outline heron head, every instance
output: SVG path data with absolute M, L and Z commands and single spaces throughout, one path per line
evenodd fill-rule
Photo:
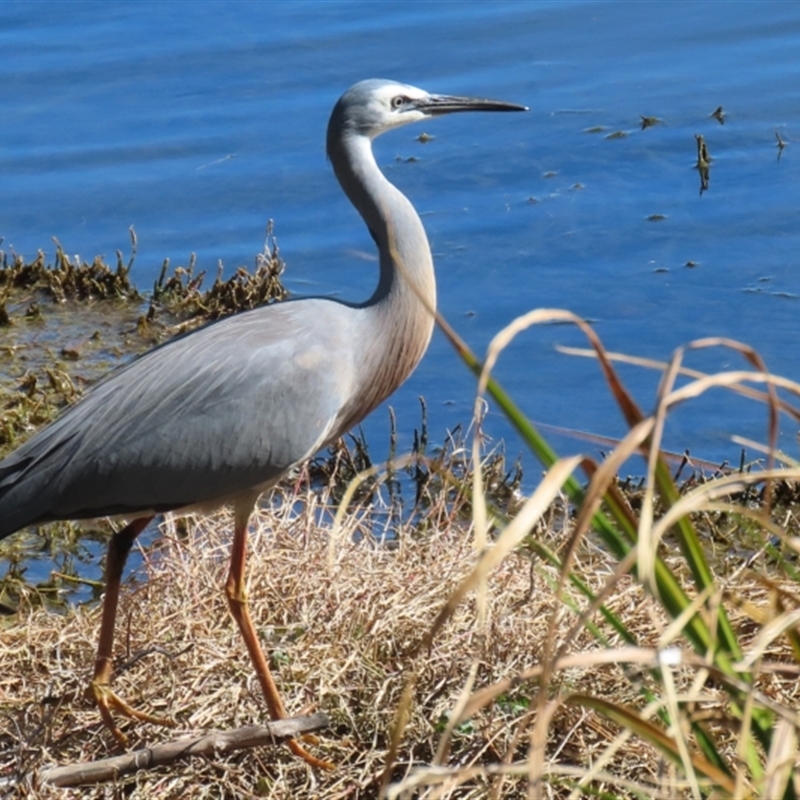
M 517 111 L 528 110 L 524 106 L 488 99 L 432 94 L 413 86 L 383 79 L 368 79 L 355 84 L 342 95 L 332 112 L 328 130 L 330 136 L 333 131 L 346 131 L 367 137 L 371 139 L 391 129 L 436 116 L 461 111 Z

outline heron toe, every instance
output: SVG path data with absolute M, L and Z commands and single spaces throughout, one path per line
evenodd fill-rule
M 288 746 L 291 752 L 296 756 L 300 758 L 313 767 L 324 770 L 332 770 L 335 768 L 334 764 L 323 759 L 318 758 L 310 753 L 296 740 L 293 739 L 288 741 Z
M 128 744 L 128 739 L 115 722 L 111 710 L 113 709 L 117 712 L 129 718 L 165 727 L 175 727 L 176 723 L 172 720 L 156 716 L 137 710 L 119 697 L 111 688 L 109 684 L 95 679 L 90 682 L 86 692 L 88 699 L 95 701 L 104 723 L 122 747 L 127 748 Z

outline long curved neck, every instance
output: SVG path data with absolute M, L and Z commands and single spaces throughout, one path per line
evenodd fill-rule
M 364 220 L 378 247 L 380 258 L 380 279 L 375 293 L 365 305 L 373 305 L 408 287 L 409 282 L 416 285 L 422 296 L 434 308 L 436 299 L 435 278 L 428 240 L 420 218 L 407 198 L 385 177 L 376 164 L 369 137 L 346 131 L 328 143 L 328 150 L 336 176 L 346 194 Z
M 430 249 L 421 220 L 407 198 L 385 178 L 376 163 L 369 138 L 352 131 L 344 131 L 328 139 L 328 151 L 336 176 L 345 192 L 366 223 L 377 245 L 380 259 L 380 275 L 378 285 L 371 298 L 359 306 L 362 329 L 362 345 L 364 349 L 364 376 L 369 375 L 370 407 L 377 405 L 405 380 L 424 354 L 433 331 L 436 296 L 435 277 Z

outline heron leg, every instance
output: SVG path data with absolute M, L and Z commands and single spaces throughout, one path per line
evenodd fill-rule
M 287 717 L 286 712 L 259 641 L 258 636 L 249 613 L 245 583 L 246 551 L 249 518 L 252 508 L 252 502 L 245 508 L 235 507 L 235 526 L 229 574 L 225 586 L 225 590 L 231 615 L 237 623 L 259 681 L 272 720 L 277 720 Z M 315 757 L 303 748 L 297 740 L 291 739 L 286 742 L 292 752 L 312 766 L 323 769 L 332 769 L 333 765 L 329 762 Z
M 93 678 L 88 687 L 87 694 L 97 705 L 104 723 L 122 746 L 127 746 L 127 739 L 115 723 L 111 713 L 112 708 L 124 715 L 142 721 L 160 725 L 173 726 L 172 721 L 144 713 L 133 708 L 115 694 L 111 688 L 111 680 L 113 673 L 113 661 L 112 656 L 114 631 L 122 573 L 130 550 L 136 538 L 153 518 L 147 517 L 134 520 L 121 530 L 113 535 L 108 548 L 105 573 L 105 595 L 103 604 L 101 626 Z

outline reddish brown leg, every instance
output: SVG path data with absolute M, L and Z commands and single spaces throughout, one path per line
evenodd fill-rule
M 238 626 L 245 643 L 253 666 L 258 678 L 272 720 L 286 718 L 286 712 L 258 639 L 257 633 L 249 615 L 245 584 L 246 549 L 249 516 L 252 509 L 252 503 L 243 504 L 235 508 L 235 526 L 230 568 L 225 590 L 231 614 Z M 288 741 L 289 748 L 296 755 L 312 766 L 323 769 L 332 769 L 333 765 L 308 753 L 295 739 Z
M 109 544 L 105 573 L 105 596 L 103 605 L 101 626 L 93 679 L 88 688 L 87 693 L 96 703 L 105 724 L 123 747 L 127 745 L 127 739 L 114 722 L 111 712 L 111 708 L 128 717 L 155 724 L 173 726 L 173 722 L 141 712 L 133 708 L 114 693 L 110 685 L 113 672 L 113 662 L 112 658 L 114 631 L 122 573 L 130 550 L 136 538 L 149 523 L 153 517 L 135 519 L 120 531 L 114 534 Z

